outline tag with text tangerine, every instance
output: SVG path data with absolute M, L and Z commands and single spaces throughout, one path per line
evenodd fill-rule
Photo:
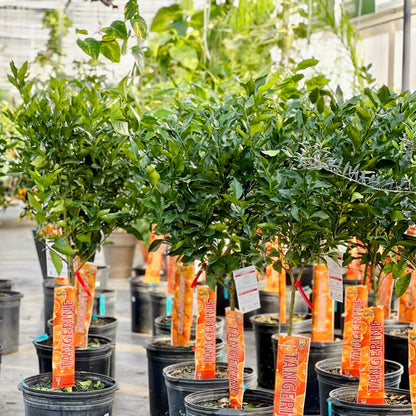
M 173 305 L 172 316 L 171 341 L 172 346 L 189 345 L 190 341 L 191 329 L 193 318 L 192 314 L 193 310 L 193 290 L 192 285 L 194 278 L 194 265 L 183 265 L 182 263 L 178 263 L 176 269 L 175 278 L 176 276 L 176 281 Z
M 384 404 L 385 393 L 384 388 L 384 312 L 382 307 L 372 307 L 363 309 L 362 318 L 362 328 L 360 366 L 360 376 L 357 400 L 358 403 L 377 404 Z
M 52 388 L 70 387 L 74 385 L 75 369 L 74 324 L 75 320 L 75 291 L 74 287 L 56 287 L 54 290 L 53 329 L 52 375 Z
M 75 280 L 75 295 L 76 299 L 75 318 L 75 348 L 87 348 L 88 342 L 88 332 L 92 315 L 95 287 L 97 269 L 97 265 L 90 263 L 84 263 L 77 272 L 77 277 Z
M 329 285 L 329 275 L 327 266 L 323 264 L 313 266 L 313 296 L 312 301 L 313 305 L 312 314 L 312 342 L 330 342 L 334 341 L 334 300 L 330 298 Z
M 384 316 L 385 319 L 389 319 L 391 310 L 391 304 L 393 285 L 393 278 L 392 273 L 386 274 L 382 272 L 379 278 L 381 282 L 379 286 L 378 295 L 378 306 L 383 306 Z
M 212 291 L 208 286 L 199 286 L 197 289 L 197 316 L 196 337 L 195 360 L 195 379 L 206 379 L 215 378 L 216 360 L 216 290 Z
M 225 308 L 226 318 L 226 328 L 227 350 L 228 371 L 229 383 L 230 405 L 231 409 L 241 409 L 242 405 L 244 389 L 243 379 L 244 371 L 245 350 L 244 339 L 244 314 L 236 309 L 233 311 L 228 307 Z
M 367 287 L 362 285 L 357 285 L 355 286 L 345 286 L 345 315 L 344 324 L 342 357 L 341 370 L 341 374 L 357 377 L 359 376 L 359 371 L 361 347 L 361 317 L 363 309 L 368 306 L 368 294 Z
M 399 314 L 398 321 L 401 322 L 416 323 L 416 293 L 415 286 L 416 282 L 415 275 L 415 270 L 411 271 L 409 268 L 406 268 L 406 273 L 411 272 L 411 278 L 408 287 L 406 291 L 399 299 Z
M 298 336 L 290 336 L 279 333 L 278 342 L 278 348 L 276 365 L 275 388 L 273 416 L 303 416 L 305 398 L 310 341 L 310 337 Z
M 148 254 L 146 271 L 145 269 L 144 283 L 156 283 L 160 281 L 160 275 L 162 266 L 163 254 L 163 248 L 164 250 L 163 243 L 154 251 L 149 251 Z M 152 232 L 150 237 L 150 241 L 149 245 L 153 243 L 153 241 L 157 239 L 159 240 L 163 240 L 165 236 L 156 235 Z
M 408 362 L 409 378 L 409 386 L 411 398 L 412 411 L 412 415 L 416 416 L 416 328 L 408 329 L 408 358 L 409 364 Z

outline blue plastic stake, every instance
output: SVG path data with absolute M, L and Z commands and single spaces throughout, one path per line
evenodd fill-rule
M 21 378 L 19 376 L 19 380 L 22 385 L 27 388 L 29 388 L 29 387 L 25 381 Z
M 330 401 L 328 401 L 328 416 L 331 416 L 332 412 L 332 402 Z
M 105 306 L 105 295 L 101 293 L 99 301 L 100 299 L 99 307 L 100 315 L 105 316 L 106 309 Z
M 167 316 L 171 316 L 172 314 L 173 300 L 172 296 L 168 296 L 166 299 L 166 314 Z
M 229 298 L 228 291 L 225 287 L 224 289 L 224 299 L 227 300 Z
M 41 342 L 47 340 L 49 338 L 48 334 L 45 333 L 41 335 L 34 338 L 34 341 L 37 342 Z

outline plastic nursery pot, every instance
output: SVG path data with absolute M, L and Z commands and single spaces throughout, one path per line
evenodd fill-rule
M 51 378 L 51 374 L 47 373 L 33 376 L 25 379 L 18 385 L 18 389 L 23 392 L 23 397 L 25 409 L 25 416 L 79 416 L 83 415 L 87 416 L 96 416 L 111 415 L 115 393 L 118 388 L 115 380 L 107 376 L 92 373 L 76 372 L 75 376 L 77 380 L 83 380 L 101 381 L 105 386 L 103 389 L 86 392 L 75 392 L 47 391 L 39 390 L 32 387 L 39 383 L 44 383 Z
M 20 306 L 21 298 L 24 296 L 19 292 L 0 290 L 0 343 L 3 347 L 2 354 L 8 354 L 19 350 L 19 326 Z
M 167 391 L 163 375 L 163 369 L 170 365 L 193 360 L 195 355 L 193 346 L 171 347 L 169 337 L 160 337 L 152 340 L 146 345 L 148 366 L 150 416 L 165 416 L 169 415 L 169 405 Z M 217 360 L 221 360 L 225 347 L 225 343 L 221 340 L 217 338 L 216 351 Z
M 277 314 L 259 314 L 250 318 L 252 323 L 254 332 L 256 353 L 257 373 L 258 375 L 257 382 L 260 387 L 270 389 L 274 389 L 275 377 L 275 369 L 271 335 L 280 332 L 287 332 L 288 323 L 280 324 L 278 320 Z M 292 325 L 292 334 L 302 333 L 311 331 L 312 320 L 310 315 L 302 315 L 303 319 L 295 320 Z
M 35 229 L 33 229 L 32 232 L 35 245 L 41 271 L 43 278 L 46 279 L 48 278 L 47 273 L 46 249 L 45 241 L 37 238 L 37 233 Z
M 153 326 L 154 324 L 152 320 L 153 315 L 151 308 L 151 302 L 149 292 L 151 290 L 156 290 L 165 291 L 166 287 L 166 282 L 161 282 L 153 284 L 144 283 L 142 275 L 130 278 L 131 311 L 131 331 L 137 333 L 152 333 Z M 166 313 L 166 306 L 160 314 L 161 315 Z
M 108 266 L 98 266 L 97 270 L 96 279 L 95 285 L 96 289 L 106 289 L 107 287 L 108 282 L 110 274 L 110 267 Z
M 12 289 L 12 281 L 8 279 L 0 279 L 0 291 L 11 291 Z
M 399 387 L 408 390 L 409 388 L 408 360 L 408 340 L 407 333 L 400 335 L 397 333 L 388 333 L 385 330 L 385 359 L 393 360 L 399 363 L 403 366 L 404 370 Z M 407 328 L 408 324 L 404 327 Z
M 224 376 L 216 378 L 196 380 L 194 377 L 195 369 L 195 361 L 188 361 L 168 366 L 163 369 L 163 375 L 165 379 L 165 383 L 167 388 L 169 407 L 169 416 L 185 415 L 186 411 L 184 399 L 189 394 L 199 391 L 215 389 L 227 389 L 229 381 L 227 373 L 229 364 L 221 362 L 216 363 L 217 372 L 224 374 Z M 244 384 L 247 388 L 252 389 L 256 387 L 256 375 L 254 369 L 250 367 L 244 367 Z M 182 370 L 185 370 L 186 375 L 183 374 Z
M 316 363 L 315 366 L 319 388 L 319 399 L 321 416 L 328 416 L 328 411 L 327 400 L 332 390 L 343 387 L 358 387 L 359 377 L 351 377 L 340 374 L 341 362 L 341 358 L 329 358 Z M 385 360 L 385 379 L 384 377 L 385 386 L 391 388 L 398 388 L 403 372 L 403 366 L 397 362 L 389 360 Z M 334 369 L 338 369 L 338 371 L 334 373 Z
M 80 348 L 75 349 L 75 371 L 83 371 L 101 374 L 112 377 L 113 376 L 114 368 L 112 368 L 112 361 L 114 357 L 115 345 L 109 338 L 95 336 L 93 337 L 89 336 L 88 341 L 89 343 L 95 340 L 99 341 L 99 346 L 93 348 L 79 349 Z M 33 341 L 34 346 L 35 346 L 39 364 L 39 373 L 48 373 L 52 371 L 52 338 L 41 342 Z
M 167 283 L 165 282 L 161 282 L 156 286 L 155 286 L 149 290 L 150 306 L 151 311 L 152 333 L 154 335 L 156 335 L 156 331 L 155 320 L 158 316 L 166 315 L 167 311 L 167 295 L 166 291 Z
M 112 317 L 108 317 L 102 316 L 104 317 L 92 317 L 89 329 L 88 335 L 93 337 L 94 336 L 98 336 L 108 338 L 115 343 L 116 341 L 116 334 L 118 322 L 116 318 Z M 52 337 L 53 319 L 48 319 L 48 334 Z
M 107 239 L 105 244 L 102 245 L 105 262 L 106 265 L 110 266 L 110 278 L 126 279 L 130 277 L 137 243 L 137 239 L 133 235 L 123 232 L 113 232 Z
M 92 313 L 93 316 L 114 316 L 116 315 L 115 311 L 116 299 L 117 294 L 116 291 L 107 289 L 96 289 L 94 293 L 94 297 Z
M 171 316 L 163 316 L 158 316 L 155 320 L 156 335 L 171 335 Z M 224 340 L 225 322 L 225 318 L 216 316 L 216 337 Z M 196 337 L 196 327 L 194 323 L 191 328 L 191 337 Z M 193 318 L 196 320 L 196 317 Z
M 272 416 L 273 412 L 273 408 L 274 394 L 265 391 L 253 390 L 248 389 L 245 391 L 243 401 L 250 403 L 262 403 L 265 407 L 242 409 L 223 409 L 212 407 L 208 407 L 210 402 L 229 397 L 228 389 L 216 389 L 214 390 L 195 392 L 185 397 L 186 415 L 189 416 L 239 416 L 243 415 L 260 416 Z
M 307 381 L 305 399 L 304 412 L 309 415 L 316 414 L 320 414 L 319 385 L 315 368 L 316 363 L 328 358 L 335 358 L 338 363 L 341 359 L 343 343 L 342 339 L 339 339 L 333 342 L 310 342 L 310 348 L 308 362 Z M 278 343 L 278 334 L 274 334 L 272 337 L 274 361 L 275 368 L 276 364 Z M 303 336 L 307 334 L 299 334 Z
M 409 391 L 400 389 L 388 388 L 385 389 L 386 393 L 392 393 L 400 396 L 402 395 L 407 398 L 407 404 L 376 405 L 372 404 L 361 404 L 345 399 L 348 397 L 357 397 L 357 391 L 358 387 L 342 387 L 331 391 L 328 401 L 328 414 L 332 416 L 360 416 L 364 415 L 379 416 L 387 416 L 391 415 L 404 416 L 411 416 L 412 412 L 410 400 L 410 395 Z

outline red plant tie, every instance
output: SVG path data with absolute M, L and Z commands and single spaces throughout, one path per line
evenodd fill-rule
M 78 270 L 77 272 L 76 270 L 75 274 L 77 278 L 81 285 L 88 295 L 89 297 L 93 297 L 88 289 L 88 288 L 85 284 Z
M 204 268 L 206 268 L 206 263 L 203 263 L 201 266 L 201 267 L 193 281 L 191 285 L 191 288 L 195 288 L 198 280 Z
M 313 308 L 313 306 L 308 297 L 301 286 L 301 284 L 299 280 L 298 279 L 295 283 L 295 286 L 296 288 L 299 292 L 305 302 L 309 308 L 310 309 L 312 310 Z

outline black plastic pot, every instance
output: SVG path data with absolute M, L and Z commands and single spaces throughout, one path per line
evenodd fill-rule
M 327 400 L 332 390 L 343 387 L 353 387 L 357 388 L 359 381 L 359 377 L 351 377 L 340 374 L 335 374 L 332 370 L 341 368 L 341 359 L 329 358 L 316 363 L 315 369 L 319 386 L 319 399 L 321 416 L 328 416 Z M 403 372 L 403 366 L 397 362 L 389 360 L 385 360 L 385 379 L 384 377 L 385 386 L 391 388 L 398 388 Z
M 116 316 L 115 306 L 116 304 L 116 291 L 107 289 L 96 289 L 94 295 L 94 299 L 92 313 L 93 316 Z
M 171 335 L 171 316 L 160 316 L 155 319 L 155 325 L 156 335 Z M 216 319 L 216 337 L 224 340 L 225 332 L 225 318 L 217 316 Z M 191 331 L 191 337 L 196 337 L 196 326 L 192 324 Z
M 96 289 L 106 289 L 110 275 L 110 267 L 108 266 L 98 266 L 97 269 L 96 280 L 95 285 Z
M 114 368 L 112 368 L 112 361 L 114 357 L 115 345 L 110 339 L 102 337 L 96 336 L 93 337 L 89 336 L 87 341 L 91 342 L 94 338 L 100 342 L 100 346 L 95 348 L 79 349 L 80 348 L 75 349 L 75 371 L 83 371 L 106 375 L 107 376 L 114 377 Z M 48 341 L 40 341 L 42 342 L 33 341 L 38 358 L 39 368 L 39 373 L 47 373 L 52 372 L 52 345 L 48 345 Z
M 287 332 L 287 324 L 279 324 L 279 322 L 264 322 L 260 320 L 269 317 L 277 321 L 277 314 L 259 314 L 250 318 L 253 326 L 255 341 L 258 381 L 258 386 L 269 389 L 274 389 L 275 379 L 275 372 L 274 357 L 272 343 L 272 335 L 281 332 Z M 308 314 L 307 318 L 302 320 L 293 322 L 292 329 L 292 334 L 297 334 L 311 331 L 312 320 Z
M 408 404 L 404 405 L 384 405 L 364 404 L 360 404 L 349 401 L 343 400 L 343 397 L 348 396 L 357 396 L 357 391 L 358 387 L 345 387 L 341 388 L 338 388 L 331 391 L 328 401 L 328 408 L 331 412 L 327 412 L 332 416 L 360 416 L 364 415 L 379 416 L 387 416 L 391 415 L 404 416 L 412 416 L 412 411 L 410 401 L 410 394 L 407 390 L 388 388 L 385 389 L 386 393 L 390 392 L 399 395 L 405 395 L 408 399 Z
M 159 289 L 164 291 L 166 283 L 164 282 L 153 284 L 143 283 L 143 276 L 138 276 L 130 278 L 131 318 L 131 331 L 137 333 L 152 333 L 152 329 L 154 324 L 152 320 L 153 315 L 152 312 L 149 291 L 153 289 Z M 165 309 L 160 315 L 166 312 L 166 307 Z
M 393 360 L 399 363 L 403 366 L 404 370 L 400 383 L 398 387 L 402 389 L 409 390 L 408 358 L 408 339 L 407 335 L 398 335 L 390 334 L 385 331 L 385 359 Z
M 189 416 L 240 416 L 244 415 L 259 416 L 272 416 L 273 412 L 273 407 L 274 395 L 270 392 L 255 390 L 246 390 L 244 394 L 244 400 L 264 403 L 266 407 L 246 409 L 222 409 L 209 407 L 202 405 L 205 403 L 213 400 L 217 400 L 229 396 L 228 389 L 218 389 L 214 390 L 195 392 L 185 397 L 186 415 Z
M 3 351 L 2 354 L 7 354 L 18 351 L 19 345 L 19 327 L 20 305 L 21 299 L 23 296 L 20 292 L 0 290 L 0 343 L 3 347 Z
M 155 319 L 162 315 L 166 315 L 167 311 L 167 300 L 166 285 L 163 286 L 155 287 L 149 290 L 150 306 L 151 312 L 152 330 L 152 334 L 156 336 L 156 332 Z
M 35 229 L 32 232 L 36 249 L 41 270 L 42 275 L 44 279 L 48 279 L 47 272 L 46 249 L 46 247 L 45 240 L 41 240 L 37 238 L 37 233 Z
M 48 320 L 53 318 L 54 295 L 54 289 L 56 285 L 55 279 L 45 279 L 43 282 L 44 305 L 44 323 L 45 333 L 48 333 Z
M 160 337 L 151 341 L 146 345 L 148 366 L 150 416 L 165 416 L 169 415 L 169 405 L 167 391 L 163 375 L 163 369 L 170 365 L 182 362 L 193 360 L 195 355 L 193 347 L 174 347 L 170 346 L 170 338 L 166 337 Z M 221 340 L 217 338 L 216 353 L 217 360 L 221 360 L 225 347 L 225 343 Z
M 320 414 L 319 385 L 315 368 L 316 363 L 328 358 L 334 358 L 339 362 L 342 354 L 343 340 L 338 340 L 333 342 L 310 342 L 310 348 L 308 362 L 307 382 L 305 398 L 304 412 L 309 415 Z M 274 334 L 272 337 L 274 360 L 274 364 L 276 368 L 278 341 L 278 334 Z
M 0 279 L 0 291 L 11 291 L 12 289 L 12 281 L 8 279 Z
M 229 378 L 218 378 L 197 380 L 193 378 L 187 378 L 175 375 L 175 372 L 184 368 L 189 368 L 191 372 L 195 371 L 195 361 L 189 361 L 177 364 L 169 365 L 163 369 L 163 376 L 164 376 L 167 389 L 169 405 L 169 416 L 184 416 L 186 412 L 184 400 L 187 395 L 199 391 L 215 389 L 228 389 Z M 254 369 L 250 367 L 244 367 L 244 384 L 247 388 L 252 389 L 256 387 L 256 375 Z M 216 367 L 223 371 L 227 371 L 228 367 L 227 363 L 217 362 Z
M 18 389 L 23 392 L 23 397 L 25 408 L 25 416 L 95 416 L 112 415 L 112 410 L 115 392 L 118 388 L 114 379 L 103 375 L 91 373 L 77 372 L 76 379 L 85 380 L 101 381 L 105 385 L 104 389 L 87 392 L 72 392 L 46 391 L 34 389 L 32 386 L 46 381 L 51 378 L 51 374 L 42 374 L 26 378 L 18 385 Z

